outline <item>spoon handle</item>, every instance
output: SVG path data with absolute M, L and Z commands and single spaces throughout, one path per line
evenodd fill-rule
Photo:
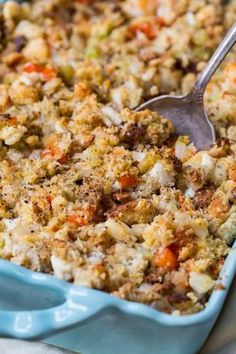
M 226 35 L 208 62 L 206 66 L 200 76 L 197 80 L 193 88 L 192 93 L 195 97 L 196 96 L 199 101 L 203 101 L 203 95 L 206 87 L 216 70 L 223 60 L 235 43 L 236 41 L 236 23 L 233 24 L 233 25 Z

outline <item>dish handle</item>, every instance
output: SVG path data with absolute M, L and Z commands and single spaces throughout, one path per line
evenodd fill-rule
M 49 275 L 33 272 L 4 260 L 0 260 L 0 300 L 0 336 L 24 339 L 36 339 L 55 334 L 60 331 L 80 324 L 94 316 L 108 306 L 112 306 L 114 301 L 112 297 L 94 290 L 72 285 Z M 11 288 L 8 284 L 12 284 Z

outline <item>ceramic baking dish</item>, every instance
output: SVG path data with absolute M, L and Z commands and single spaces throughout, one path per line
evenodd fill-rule
M 34 340 L 35 339 L 84 354 L 192 354 L 197 352 L 206 339 L 219 314 L 236 271 L 236 241 L 226 260 L 215 290 L 212 294 L 206 307 L 203 311 L 193 315 L 175 316 L 162 313 L 145 305 L 121 300 L 103 292 L 73 285 L 44 274 L 33 272 L 4 260 L 0 260 L 0 336 Z
M 0 336 L 32 340 L 38 340 L 83 354 L 192 354 L 198 351 L 206 339 L 220 312 L 231 284 L 236 272 L 236 241 L 226 260 L 220 275 L 216 289 L 212 294 L 206 307 L 203 311 L 196 314 L 186 316 L 175 316 L 162 313 L 145 305 L 121 300 L 103 292 L 82 287 L 78 287 L 45 274 L 33 272 L 4 260 L 0 260 Z

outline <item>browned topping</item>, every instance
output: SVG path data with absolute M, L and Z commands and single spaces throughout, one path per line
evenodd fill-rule
M 218 158 L 227 156 L 230 152 L 230 143 L 228 139 L 223 138 L 218 140 L 215 146 L 209 151 L 209 154 L 213 157 L 214 157 Z
M 202 209 L 208 207 L 208 206 L 211 202 L 211 199 L 214 192 L 214 190 L 210 188 L 205 187 L 197 191 L 194 197 L 193 202 L 196 208 L 197 209 L 201 208 Z
M 138 138 L 144 134 L 145 134 L 145 127 L 141 124 L 134 123 L 129 125 L 126 128 L 124 136 L 124 140 L 128 142 L 128 143 L 132 143 L 132 142 L 137 140 Z
M 203 186 L 204 180 L 204 174 L 203 170 L 199 168 L 200 169 L 195 169 L 189 166 L 187 167 L 186 167 L 184 171 L 187 181 L 197 189 L 201 188 Z
M 146 274 L 145 281 L 147 281 L 149 283 L 154 284 L 160 282 L 161 282 L 162 278 L 161 271 L 160 273 L 159 269 L 155 268 L 150 268 L 147 275 Z
M 175 156 L 174 155 L 172 159 L 173 159 L 174 170 L 175 168 L 176 173 L 181 173 L 182 171 L 182 165 L 183 165 L 181 160 L 179 159 Z
M 151 97 L 162 94 L 180 94 L 188 92 L 229 25 L 234 19 L 232 7 L 217 0 L 186 0 L 182 1 L 160 0 L 156 2 L 141 0 L 110 1 L 88 0 L 79 1 L 51 0 L 36 0 L 24 4 L 8 1 L 0 5 L 0 80 L 0 257 L 37 271 L 46 272 L 73 283 L 106 291 L 127 300 L 141 302 L 168 313 L 190 314 L 203 309 L 218 276 L 234 234 L 236 189 L 235 166 L 236 142 L 235 115 L 235 88 L 236 64 L 233 56 L 211 81 L 205 95 L 206 109 L 216 128 L 219 139 L 211 151 L 197 151 L 187 136 L 175 136 L 173 124 L 152 110 L 136 111 L 136 107 Z
M 9 66 L 14 66 L 20 63 L 20 62 L 23 58 L 22 54 L 17 52 L 13 52 L 7 55 L 2 58 L 2 61 L 8 65 Z
M 183 294 L 174 294 L 169 296 L 168 295 L 168 300 L 172 305 L 175 304 L 179 304 L 183 303 L 188 302 L 190 301 L 189 297 Z
M 128 202 L 130 198 L 130 193 L 128 192 L 117 192 L 119 193 L 114 193 L 113 195 L 115 200 L 119 201 L 117 202 L 123 202 L 121 203 Z
M 124 205 L 117 206 L 115 210 L 110 212 L 109 215 L 109 217 L 120 217 L 127 212 L 132 211 L 137 206 L 137 202 L 135 201 L 129 201 L 129 202 L 122 204 Z
M 225 214 L 229 209 L 229 206 L 223 201 L 221 197 L 215 197 L 210 203 L 208 207 L 208 212 L 210 216 L 215 217 L 220 217 L 220 216 Z

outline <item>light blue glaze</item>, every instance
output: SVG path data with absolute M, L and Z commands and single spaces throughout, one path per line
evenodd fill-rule
M 34 272 L 0 259 L 0 336 L 12 337 L 24 339 L 41 339 L 48 343 L 86 354 L 187 354 L 196 353 L 207 337 L 220 311 L 231 283 L 236 271 L 236 249 L 232 249 L 222 270 L 219 282 L 224 286 L 226 290 L 215 290 L 212 295 L 205 310 L 197 314 L 185 316 L 174 316 L 162 313 L 147 306 L 119 299 L 102 292 L 82 287 L 78 287 L 44 274 Z

